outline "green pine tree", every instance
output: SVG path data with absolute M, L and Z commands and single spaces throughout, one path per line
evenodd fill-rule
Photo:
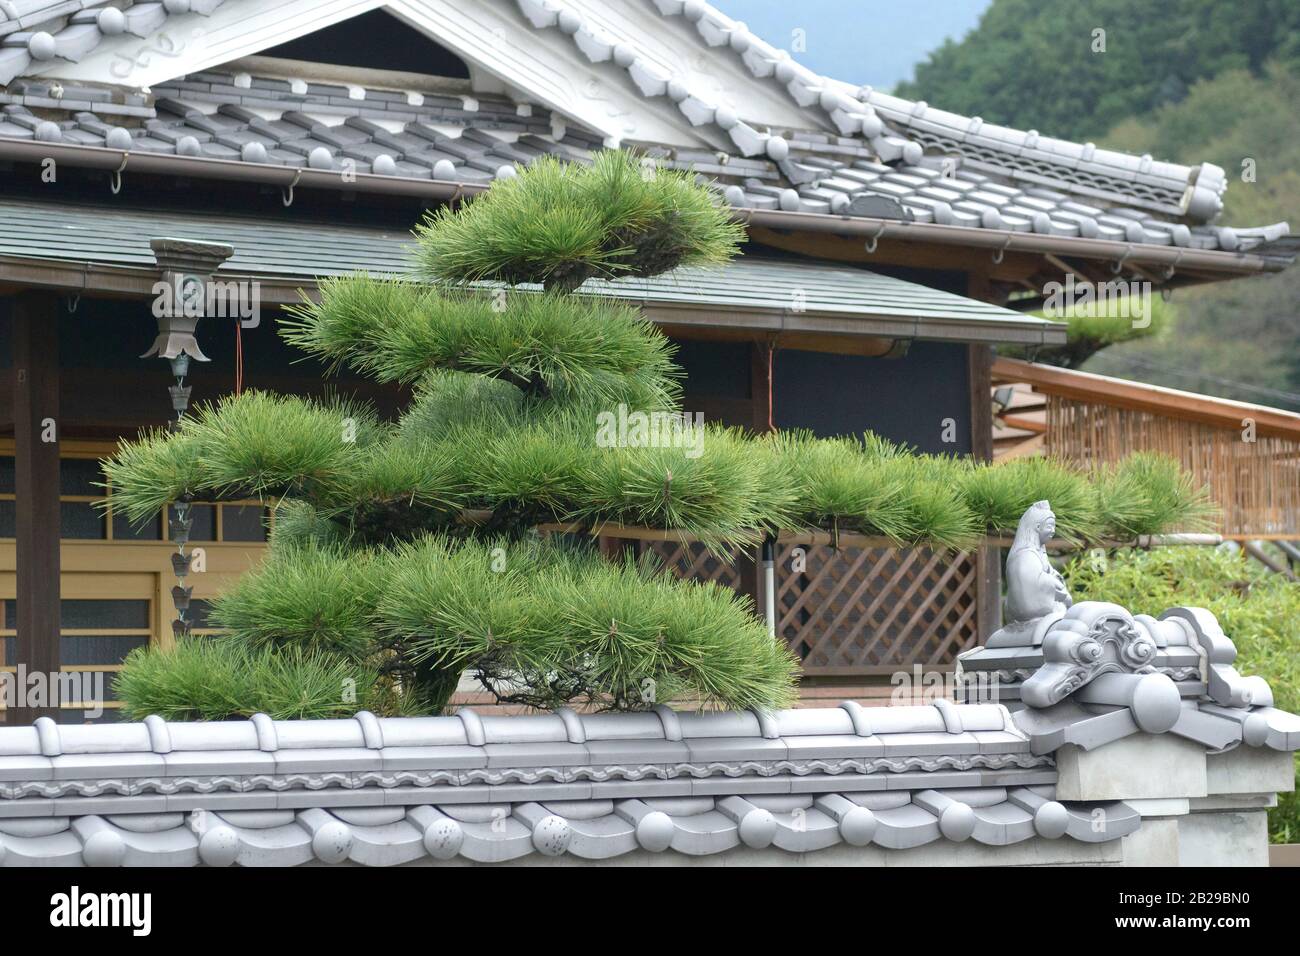
M 969 547 L 986 531 L 1008 532 L 1031 502 L 1048 497 L 1057 509 L 1059 532 L 1082 540 L 1191 529 L 1205 516 L 1204 497 L 1171 462 L 1144 456 L 1094 475 L 1045 458 L 989 467 L 955 456 L 920 456 L 869 435 L 821 440 L 799 431 L 757 437 L 714 425 L 671 442 L 607 441 L 606 426 L 618 409 L 662 418 L 679 412 L 679 377 L 669 341 L 631 306 L 575 292 L 586 279 L 654 275 L 680 266 L 721 264 L 734 255 L 744 234 L 712 192 L 683 173 L 655 169 L 624 153 L 607 151 L 588 167 L 541 160 L 461 207 L 440 210 L 417 228 L 416 270 L 409 282 L 354 276 L 321 283 L 319 300 L 298 306 L 279 326 L 284 339 L 327 366 L 410 387 L 413 398 L 397 422 L 382 421 L 365 406 L 252 391 L 199 408 L 175 429 L 147 432 L 105 464 L 114 510 L 142 522 L 178 501 L 260 498 L 278 501 L 268 557 L 216 600 L 210 618 L 225 634 L 131 653 L 115 687 L 129 717 L 220 719 L 262 711 L 278 718 L 439 712 L 466 671 L 503 700 L 546 708 L 573 702 L 626 710 L 674 700 L 730 708 L 776 708 L 791 701 L 798 667 L 785 643 L 770 636 L 748 598 L 716 585 L 681 581 L 641 561 L 610 561 L 591 548 L 591 538 L 539 534 L 545 524 L 663 528 L 717 550 L 753 546 L 777 530 L 821 529 L 881 536 L 905 546 Z
M 683 448 L 600 448 L 595 441 L 599 414 L 620 405 L 648 412 L 675 412 L 679 389 L 670 342 L 630 307 L 573 293 L 586 278 L 654 275 L 684 264 L 725 263 L 744 236 L 710 192 L 686 174 L 664 171 L 612 150 L 587 167 L 542 160 L 463 207 L 445 207 L 419 226 L 416 277 L 407 283 L 352 276 L 324 283 L 318 302 L 297 307 L 279 329 L 287 341 L 331 366 L 410 386 L 415 398 L 397 423 L 382 423 L 365 407 L 252 392 L 200 409 L 175 432 L 149 434 L 106 465 L 117 507 L 138 518 L 155 513 L 170 500 L 251 495 L 280 498 L 268 558 L 216 601 L 210 616 L 225 635 L 181 640 L 174 650 L 139 652 L 129 659 L 117 687 L 129 715 L 217 718 L 263 710 L 282 716 L 335 716 L 365 707 L 387 714 L 441 710 L 466 668 L 502 699 L 547 708 L 578 700 L 602 707 L 633 708 L 679 698 L 736 708 L 781 706 L 790 700 L 797 667 L 787 648 L 770 638 L 748 601 L 721 587 L 677 580 L 643 563 L 610 561 L 588 545 L 552 542 L 532 530 L 540 522 L 590 518 L 689 530 L 711 543 L 755 539 L 756 530 L 781 513 L 780 490 L 764 515 L 763 471 L 748 467 L 742 437 L 719 430 L 708 435 L 709 455 L 692 460 Z M 601 505 L 572 513 L 579 486 Z M 520 283 L 540 284 L 545 291 L 515 290 Z

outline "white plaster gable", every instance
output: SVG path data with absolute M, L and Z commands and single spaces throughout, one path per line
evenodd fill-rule
M 32 63 L 23 75 L 80 82 L 109 83 L 139 90 L 249 56 L 380 7 L 463 58 L 470 67 L 473 88 L 482 92 L 508 92 L 517 100 L 540 104 L 604 135 L 611 145 L 627 140 L 735 151 L 735 144 L 713 121 L 715 108 L 729 109 L 751 125 L 809 128 L 819 121 L 781 92 L 747 74 L 741 60 L 706 48 L 684 17 L 662 17 L 652 4 L 636 0 L 580 0 L 563 5 L 567 16 L 577 17 L 584 26 L 573 36 L 558 28 L 540 28 L 527 17 L 527 5 L 511 0 L 332 0 L 227 0 L 216 8 L 170 15 L 148 37 L 125 33 L 103 36 L 95 47 L 75 62 L 57 58 Z M 667 95 L 647 96 L 629 72 L 612 59 L 590 59 L 603 43 L 625 45 L 653 74 L 675 79 L 691 92 L 691 100 L 681 106 Z

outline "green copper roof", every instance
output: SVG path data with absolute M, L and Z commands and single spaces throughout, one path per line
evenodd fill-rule
M 583 291 L 640 302 L 657 321 L 744 326 L 773 331 L 793 330 L 970 341 L 1056 344 L 1064 340 L 1064 326 L 994 305 L 850 266 L 792 259 L 767 259 L 749 255 L 717 269 L 684 268 L 653 278 L 587 282 Z M 0 204 L 0 256 L 12 265 L 19 260 L 155 268 L 149 240 L 158 237 L 188 238 L 232 244 L 236 253 L 221 267 L 221 274 L 247 276 L 268 284 L 313 286 L 314 279 L 363 271 L 377 275 L 403 275 L 413 240 L 407 232 L 269 218 L 225 217 L 115 207 L 11 201 Z M 709 313 L 728 315 L 725 322 L 712 322 Z

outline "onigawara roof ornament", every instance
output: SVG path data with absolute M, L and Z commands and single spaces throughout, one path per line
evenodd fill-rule
M 1006 560 L 1006 624 L 982 646 L 959 656 L 959 670 L 967 684 L 977 686 L 976 698 L 1002 702 L 1017 710 L 1017 724 L 1047 750 L 1071 742 L 1088 749 L 1139 731 L 1156 734 L 1168 731 L 1225 751 L 1243 742 L 1289 749 L 1300 742 L 1300 720 L 1274 708 L 1273 693 L 1262 677 L 1244 677 L 1232 665 L 1238 653 L 1212 613 L 1204 608 L 1176 607 L 1163 611 L 1158 619 L 1109 602 L 1073 600 L 1060 573 L 1051 565 L 1045 546 L 1055 533 L 1055 517 L 1047 501 L 1036 502 L 1025 511 Z

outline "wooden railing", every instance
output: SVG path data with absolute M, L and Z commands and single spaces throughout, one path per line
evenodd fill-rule
M 1045 454 L 1089 467 L 1120 460 L 1136 450 L 1161 452 L 1177 460 L 1197 481 L 1207 486 L 1221 513 L 1219 529 L 1225 536 L 1269 538 L 1300 537 L 1300 414 L 1000 357 L 992 364 L 994 382 L 1027 384 L 1046 397 L 1042 448 Z

